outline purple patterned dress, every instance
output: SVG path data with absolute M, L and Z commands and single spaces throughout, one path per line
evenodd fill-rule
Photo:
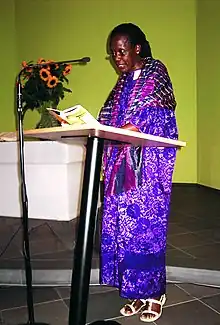
M 103 157 L 104 181 L 104 207 L 102 223 L 101 250 L 101 283 L 118 288 L 122 297 L 130 299 L 147 298 L 156 298 L 165 293 L 166 281 L 165 258 L 168 216 L 172 182 L 172 177 L 176 155 L 176 148 L 163 148 L 133 147 L 128 145 L 106 144 Z M 125 124 L 130 123 L 138 128 L 140 132 L 174 139 L 178 138 L 177 126 L 174 112 L 176 104 L 170 79 L 164 65 L 159 61 L 148 57 L 138 79 L 133 81 L 133 73 L 122 74 L 106 102 L 99 115 L 100 123 L 120 128 Z

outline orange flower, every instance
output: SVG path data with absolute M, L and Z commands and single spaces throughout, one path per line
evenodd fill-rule
M 50 76 L 50 78 L 48 80 L 47 85 L 49 88 L 53 88 L 57 85 L 58 81 L 58 78 L 55 76 Z
M 63 73 L 64 76 L 68 75 L 71 71 L 72 69 L 72 65 L 67 65 L 64 70 Z
M 27 66 L 27 62 L 26 61 L 22 61 L 22 67 L 26 68 L 25 67 Z
M 51 68 L 50 65 L 47 65 L 43 66 L 43 68 L 50 71 Z
M 39 58 L 37 62 L 39 64 L 47 63 L 46 62 L 46 60 L 42 58 Z
M 49 70 L 51 69 L 51 66 L 56 69 L 60 68 L 59 67 L 59 65 L 54 63 L 56 61 L 52 60 L 49 60 L 45 62 L 49 64 L 44 67 Z
M 31 73 L 33 70 L 31 66 L 30 68 L 26 61 L 23 61 L 22 64 L 22 66 L 25 71 L 26 72 L 27 72 Z
M 34 72 L 33 71 L 33 68 L 28 66 L 26 66 L 26 71 L 30 73 Z
M 44 68 L 42 68 L 39 72 L 41 79 L 45 81 L 48 81 L 51 76 L 50 72 L 46 69 Z

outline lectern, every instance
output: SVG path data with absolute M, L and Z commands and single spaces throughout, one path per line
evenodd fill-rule
M 89 288 L 91 266 L 93 247 L 93 242 L 95 226 L 96 222 L 99 185 L 103 149 L 105 140 L 112 141 L 123 144 L 124 143 L 136 146 L 163 147 L 175 147 L 180 148 L 186 146 L 185 142 L 154 136 L 132 131 L 102 125 L 98 123 L 91 125 L 69 126 L 25 131 L 23 136 L 60 141 L 66 139 L 81 138 L 84 142 L 86 139 L 86 155 L 84 171 L 81 205 L 78 232 L 75 249 L 70 298 L 69 321 L 69 325 L 86 325 L 86 317 Z

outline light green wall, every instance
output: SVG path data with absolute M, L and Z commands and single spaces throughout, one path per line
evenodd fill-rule
M 16 51 L 15 23 L 14 0 L 9 0 L 5 1 L 0 1 L 0 39 L 1 43 L 0 58 L 0 69 L 1 73 L 0 84 L 0 130 L 1 131 L 15 130 L 14 100 L 15 73 L 16 69 L 15 65 Z
M 93 60 L 85 67 L 74 66 L 70 78 L 70 83 L 73 93 L 65 99 L 60 108 L 80 103 L 96 115 L 116 80 L 116 75 L 106 58 L 105 46 L 108 34 L 114 26 L 122 22 L 130 21 L 139 25 L 145 32 L 151 44 L 154 56 L 162 60 L 167 66 L 172 79 L 178 104 L 176 113 L 180 132 L 180 138 L 188 143 L 187 148 L 182 150 L 178 155 L 174 181 L 179 182 L 197 182 L 197 161 L 196 80 L 196 11 L 195 0 L 34 0 L 15 0 L 16 7 L 15 18 L 18 43 L 16 61 L 16 65 L 23 60 L 35 60 L 40 57 L 57 60 L 70 59 L 89 55 Z M 35 127 L 36 119 L 36 114 L 30 113 L 25 120 L 25 128 Z M 7 127 L 12 128 L 12 123 L 8 122 Z
M 198 182 L 201 184 L 220 189 L 220 40 L 220 1 L 216 0 L 198 0 L 197 27 L 197 73 L 198 113 L 197 117 L 198 121 Z

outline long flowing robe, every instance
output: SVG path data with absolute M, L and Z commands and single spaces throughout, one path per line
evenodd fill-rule
M 173 173 L 176 156 L 176 148 L 136 147 L 126 145 L 109 143 L 105 145 L 103 160 L 104 178 L 104 202 L 102 222 L 101 247 L 101 265 L 100 269 L 101 283 L 118 288 L 122 297 L 130 299 L 136 299 L 157 298 L 166 292 L 166 275 L 165 262 L 167 227 Z M 174 111 L 176 104 L 170 79 L 166 67 L 158 60 L 147 58 L 138 79 L 134 80 L 133 73 L 126 73 L 122 74 L 100 112 L 99 117 L 100 123 L 120 128 L 124 125 L 130 123 L 138 128 L 140 132 L 173 139 L 177 139 L 178 135 Z

